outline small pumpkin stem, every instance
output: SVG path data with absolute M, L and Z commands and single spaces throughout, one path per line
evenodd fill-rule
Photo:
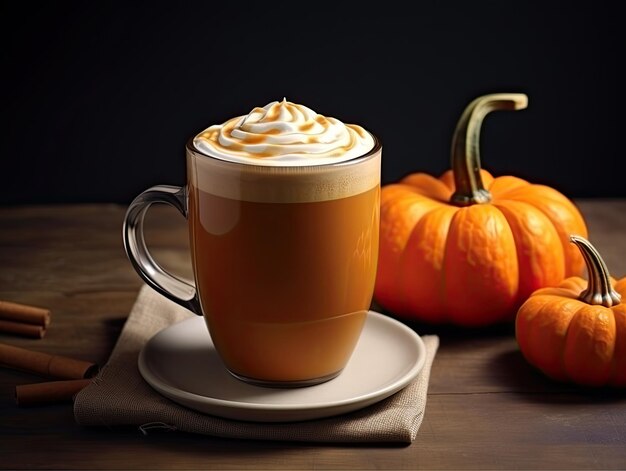
M 484 188 L 480 172 L 481 167 L 479 145 L 481 125 L 486 115 L 493 111 L 502 110 L 520 110 L 527 107 L 528 99 L 525 94 L 503 93 L 482 96 L 474 100 L 467 106 L 458 122 L 453 136 L 451 154 L 451 166 L 453 171 L 455 184 L 455 191 L 451 198 L 451 202 L 459 206 L 466 206 L 479 203 L 486 203 L 491 201 L 491 194 Z
M 586 264 L 588 276 L 588 287 L 579 295 L 579 299 L 591 305 L 602 305 L 608 307 L 621 303 L 621 295 L 614 290 L 611 283 L 608 268 L 598 252 L 592 244 L 583 237 L 572 235 L 569 240 L 576 245 L 580 250 Z

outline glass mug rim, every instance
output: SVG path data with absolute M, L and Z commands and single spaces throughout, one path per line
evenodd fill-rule
M 374 140 L 374 146 L 368 152 L 350 159 L 338 162 L 331 162 L 323 164 L 303 165 L 258 165 L 250 163 L 229 161 L 199 150 L 194 144 L 194 140 L 200 133 L 196 134 L 188 139 L 185 147 L 187 152 L 192 155 L 207 158 L 225 166 L 234 168 L 243 167 L 252 171 L 260 173 L 285 173 L 297 171 L 299 173 L 313 173 L 331 168 L 335 169 L 345 167 L 350 167 L 371 159 L 375 157 L 382 149 L 382 141 L 374 134 L 365 130 Z

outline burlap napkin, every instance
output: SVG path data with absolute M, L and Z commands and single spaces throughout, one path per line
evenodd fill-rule
M 439 342 L 438 336 L 422 336 L 428 354 L 423 369 L 415 380 L 402 390 L 387 399 L 360 410 L 330 418 L 290 423 L 260 423 L 231 420 L 203 414 L 179 405 L 156 392 L 145 382 L 138 369 L 137 363 L 139 353 L 146 342 L 163 328 L 192 316 L 189 312 L 145 286 L 141 290 L 108 362 L 91 384 L 81 391 L 75 398 L 74 413 L 76 421 L 82 425 L 99 426 L 135 425 L 146 431 L 153 424 L 161 424 L 169 429 L 229 438 L 260 439 L 317 442 L 413 442 L 424 416 L 430 370 Z

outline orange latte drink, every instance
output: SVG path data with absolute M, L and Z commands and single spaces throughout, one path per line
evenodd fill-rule
M 213 343 L 229 371 L 242 380 L 261 385 L 285 387 L 315 384 L 336 377 L 346 365 L 356 345 L 372 300 L 378 255 L 381 145 L 377 139 L 363 128 L 320 115 L 305 107 L 284 100 L 253 109 L 250 113 L 208 128 L 189 141 L 186 148 L 188 181 L 185 190 L 185 209 L 188 220 L 196 289 L 192 309 L 204 315 Z

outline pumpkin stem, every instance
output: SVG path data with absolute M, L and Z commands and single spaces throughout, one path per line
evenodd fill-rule
M 611 283 L 608 268 L 599 253 L 589 241 L 582 237 L 575 235 L 571 235 L 569 240 L 579 248 L 586 264 L 588 276 L 588 287 L 579 295 L 579 299 L 591 305 L 602 305 L 608 307 L 621 303 L 621 295 L 614 290 Z
M 451 154 L 451 166 L 453 171 L 455 184 L 455 191 L 451 198 L 451 202 L 459 206 L 466 206 L 479 203 L 486 203 L 491 201 L 491 194 L 484 188 L 480 172 L 481 167 L 480 162 L 479 140 L 482 122 L 488 113 L 499 110 L 519 110 L 527 107 L 528 99 L 525 94 L 509 93 L 501 93 L 482 96 L 473 101 L 467 106 L 458 122 L 453 136 Z

